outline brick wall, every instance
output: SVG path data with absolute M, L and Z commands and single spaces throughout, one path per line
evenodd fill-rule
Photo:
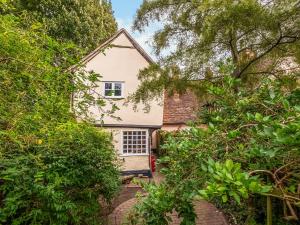
M 170 96 L 166 93 L 165 92 L 164 105 L 163 124 L 184 124 L 191 120 L 197 119 L 196 118 L 196 116 L 198 108 L 198 100 L 196 96 L 190 91 L 185 92 L 187 93 L 181 94 L 176 93 L 172 96 Z

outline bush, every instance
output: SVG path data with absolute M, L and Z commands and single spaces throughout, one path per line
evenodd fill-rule
M 21 19 L 10 14 L 4 15 L 0 14 L 0 142 L 0 224 L 100 224 L 98 215 L 100 211 L 98 202 L 99 194 L 109 201 L 118 189 L 119 181 L 119 173 L 115 161 L 115 155 L 110 136 L 106 133 L 87 124 L 76 122 L 74 113 L 70 108 L 70 94 L 80 92 L 86 98 L 82 98 L 83 104 L 79 111 L 86 112 L 86 108 L 91 104 L 96 105 L 99 99 L 93 98 L 88 94 L 91 86 L 87 85 L 87 80 L 97 82 L 99 75 L 91 74 L 70 74 L 66 69 L 77 60 L 70 54 L 78 49 L 71 43 L 60 43 L 46 35 L 39 23 L 34 23 L 26 29 L 20 24 Z M 75 82 L 79 80 L 83 82 Z
M 1 147 L 1 157 L 2 167 L 0 171 L 0 176 L 3 180 L 0 190 L 4 193 L 4 203 L 0 217 L 2 223 L 13 224 L 98 224 L 97 217 L 99 210 L 98 198 L 101 194 L 106 200 L 110 200 L 118 189 L 119 184 L 118 179 L 119 173 L 114 163 L 115 157 L 113 148 L 109 135 L 103 131 L 89 126 L 85 124 L 79 124 L 69 122 L 59 125 L 50 130 L 41 131 L 38 136 L 31 134 L 21 135 L 14 133 L 3 133 L 0 135 Z
M 276 79 L 262 79 L 255 89 L 250 88 L 239 80 L 226 76 L 221 80 L 207 84 L 208 90 L 213 96 L 214 109 L 202 110 L 199 119 L 208 124 L 208 129 L 192 127 L 168 138 L 162 147 L 169 153 L 158 161 L 168 166 L 160 170 L 165 176 L 165 181 L 158 186 L 154 184 L 144 184 L 149 193 L 136 207 L 134 224 L 167 224 L 167 214 L 175 209 L 183 220 L 183 224 L 193 224 L 195 217 L 192 206 L 192 200 L 203 198 L 216 203 L 218 207 L 223 208 L 233 224 L 243 225 L 266 224 L 267 218 L 273 217 L 273 225 L 300 223 L 296 216 L 299 212 L 300 201 L 298 188 L 300 181 L 300 131 L 300 106 L 300 91 L 297 82 L 299 74 L 292 74 Z M 272 201 L 273 215 L 267 207 L 267 198 Z

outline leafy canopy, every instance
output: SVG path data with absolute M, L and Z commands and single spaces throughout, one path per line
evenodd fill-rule
M 36 19 L 43 24 L 47 30 L 48 35 L 55 38 L 57 40 L 65 42 L 67 41 L 71 41 L 85 50 L 91 50 L 101 43 L 101 41 L 108 38 L 116 32 L 117 26 L 111 7 L 111 3 L 105 0 L 101 1 L 97 0 L 41 0 L 43 1 L 35 0 L 19 0 L 14 2 L 15 10 L 12 10 L 13 13 L 18 14 L 22 13 L 26 23 L 28 24 L 27 20 Z
M 135 19 L 134 28 L 141 31 L 155 21 L 159 21 L 163 24 L 163 28 L 157 31 L 153 38 L 153 46 L 159 58 L 159 66 L 152 65 L 141 73 L 140 78 L 143 83 L 135 97 L 135 101 L 144 101 L 158 95 L 163 88 L 175 88 L 179 89 L 183 86 L 188 86 L 187 81 L 202 78 L 209 79 L 223 74 L 218 69 L 220 63 L 233 62 L 234 69 L 231 75 L 244 81 L 253 82 L 260 77 L 275 74 L 279 75 L 287 67 L 295 69 L 299 66 L 293 62 L 300 62 L 299 46 L 300 42 L 300 27 L 299 2 L 295 0 L 273 0 L 269 1 L 253 0 L 217 0 L 213 1 L 205 0 L 155 0 L 151 1 L 145 0 L 138 11 Z
M 74 43 L 55 39 L 47 35 L 44 27 L 40 22 L 29 20 L 24 27 L 23 13 L 20 17 L 10 13 L 2 13 L 0 17 L 0 158 L 0 224 L 101 224 L 99 214 L 101 212 L 98 200 L 99 196 L 108 202 L 117 191 L 119 186 L 119 172 L 116 162 L 116 156 L 109 134 L 86 123 L 78 123 L 70 107 L 70 97 L 73 92 L 80 93 L 82 98 L 75 114 L 84 116 L 90 104 L 102 106 L 102 101 L 90 95 L 90 89 L 99 81 L 100 75 L 92 73 L 79 73 L 71 74 L 65 69 L 79 61 L 73 52 L 80 52 Z M 0 9 L 7 12 L 15 9 L 6 0 L 0 0 Z
M 145 185 L 149 193 L 136 208 L 136 215 L 137 221 L 133 219 L 133 224 L 167 224 L 167 214 L 176 210 L 183 219 L 182 224 L 194 224 L 195 216 L 193 209 L 193 202 L 200 198 L 207 199 L 216 203 L 219 207 L 224 209 L 233 224 L 257 224 L 252 221 L 263 225 L 266 217 L 265 196 L 272 196 L 274 204 L 273 224 L 278 224 L 283 217 L 290 220 L 294 220 L 300 201 L 297 189 L 299 184 L 300 170 L 300 144 L 299 140 L 300 116 L 300 92 L 297 83 L 298 73 L 279 79 L 264 79 L 254 91 L 239 80 L 232 78 L 229 74 L 215 82 L 207 81 L 203 84 L 214 97 L 214 103 L 208 108 L 202 108 L 199 119 L 192 128 L 170 135 L 163 147 L 166 155 L 159 162 L 166 167 L 161 170 L 167 180 L 159 185 Z M 208 129 L 196 128 L 198 123 L 208 124 Z M 291 207 L 285 208 L 288 203 Z M 237 86 L 241 87 L 236 91 Z
M 273 218 L 276 224 L 292 224 L 281 219 L 297 220 L 297 209 L 300 201 L 297 189 L 299 182 L 299 103 L 300 23 L 299 2 L 295 0 L 277 0 L 265 1 L 255 0 L 227 1 L 187 0 L 145 0 L 137 13 L 134 27 L 141 32 L 154 21 L 161 21 L 164 27 L 156 32 L 153 39 L 153 46 L 159 58 L 159 64 L 152 65 L 142 71 L 139 76 L 142 83 L 137 91 L 132 97 L 135 102 L 145 102 L 162 94 L 164 90 L 182 92 L 191 89 L 199 98 L 203 106 L 194 127 L 170 137 L 164 145 L 165 156 L 160 162 L 167 166 L 162 171 L 167 179 L 160 185 L 144 185 L 150 193 L 136 208 L 132 224 L 167 224 L 169 214 L 175 209 L 183 219 L 182 224 L 194 224 L 193 202 L 199 198 L 204 198 L 214 202 L 226 212 L 233 224 L 265 224 L 268 213 L 265 202 L 265 195 L 273 199 L 274 209 Z M 201 129 L 196 126 L 203 123 L 208 125 L 207 129 Z

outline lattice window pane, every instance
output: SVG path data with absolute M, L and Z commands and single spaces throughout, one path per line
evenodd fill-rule
M 114 96 L 121 96 L 121 90 L 114 90 Z
M 122 83 L 118 82 L 106 82 L 104 85 L 104 92 L 105 96 L 110 97 L 121 97 L 122 95 L 122 85 L 123 87 Z
M 105 89 L 108 90 L 112 90 L 112 83 L 105 83 Z
M 123 153 L 126 154 L 146 154 L 147 152 L 148 145 L 147 144 L 147 132 L 145 131 L 124 131 L 123 134 Z

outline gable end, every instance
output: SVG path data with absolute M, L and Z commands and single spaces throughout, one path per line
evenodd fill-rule
M 114 35 L 99 46 L 89 54 L 82 59 L 79 64 L 82 65 L 86 64 L 87 63 L 100 53 L 101 51 L 107 47 L 112 46 L 110 47 L 125 48 L 136 49 L 143 57 L 149 64 L 151 64 L 155 63 L 153 59 L 145 51 L 134 39 L 124 28 L 122 28 Z M 128 39 L 132 45 L 133 46 L 127 46 L 112 44 L 110 44 L 122 34 L 124 34 Z M 75 65 L 71 67 L 70 68 L 71 71 L 75 69 L 79 65 Z

